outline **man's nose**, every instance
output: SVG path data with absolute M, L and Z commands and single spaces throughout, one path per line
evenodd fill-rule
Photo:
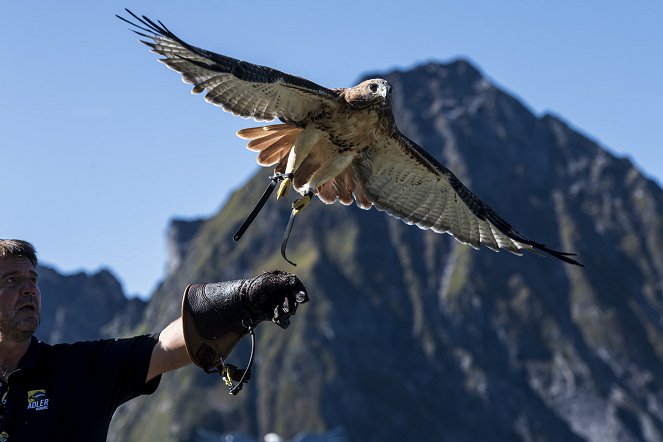
M 38 290 L 38 288 L 36 282 L 29 279 L 24 283 L 24 286 L 22 287 L 21 294 L 25 296 L 33 296 L 37 294 Z

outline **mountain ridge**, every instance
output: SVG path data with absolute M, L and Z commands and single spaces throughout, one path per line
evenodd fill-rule
M 37 269 L 39 276 L 39 284 L 42 295 L 42 309 L 40 326 L 34 335 L 39 339 L 52 344 L 58 343 L 91 340 L 103 338 L 118 337 L 139 322 L 147 303 L 137 298 L 128 299 L 119 282 L 111 270 L 105 269 L 89 273 L 80 271 L 64 274 L 49 265 L 40 264 Z

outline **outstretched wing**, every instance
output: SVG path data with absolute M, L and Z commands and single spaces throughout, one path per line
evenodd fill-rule
M 544 245 L 530 240 L 518 232 L 491 208 L 474 194 L 451 172 L 415 143 L 396 130 L 388 140 L 364 151 L 353 163 L 354 174 L 368 200 L 377 208 L 409 224 L 415 224 L 421 228 L 452 234 L 459 241 L 478 249 L 482 243 L 493 250 L 505 249 L 516 254 L 521 254 L 521 249 L 540 250 L 571 264 L 582 265 L 570 257 L 575 255 L 550 249 Z
M 144 16 L 139 17 L 127 9 L 126 11 L 140 23 L 135 23 L 118 15 L 117 17 L 143 32 L 133 31 L 153 41 L 143 41 L 152 51 L 165 57 L 159 60 L 172 69 L 182 74 L 183 81 L 194 85 L 192 92 L 197 94 L 207 90 L 205 100 L 232 113 L 246 118 L 251 117 L 259 121 L 269 121 L 279 117 L 283 122 L 302 123 L 308 116 L 317 111 L 323 102 L 333 103 L 340 93 L 336 90 L 328 89 L 303 78 L 290 75 L 268 67 L 252 64 L 189 45 L 175 35 L 160 22 L 156 23 Z

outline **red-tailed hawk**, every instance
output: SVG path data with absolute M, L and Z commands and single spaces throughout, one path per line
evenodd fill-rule
M 328 89 L 308 80 L 267 67 L 246 62 L 189 45 L 174 34 L 160 22 L 154 22 L 144 16 L 140 17 L 127 10 L 138 24 L 117 16 L 140 30 L 135 32 L 152 41 L 143 41 L 152 51 L 164 57 L 160 61 L 181 74 L 183 81 L 194 85 L 192 92 L 196 94 L 206 92 L 205 100 L 235 115 L 260 121 L 279 120 L 283 123 L 239 130 L 237 135 L 249 141 L 247 148 L 258 153 L 257 163 L 263 166 L 273 166 L 288 178 L 281 183 L 277 197 L 285 195 L 291 184 L 302 196 L 293 205 L 295 213 L 307 205 L 314 194 L 327 205 L 339 201 L 346 206 L 355 202 L 362 210 L 374 207 L 408 223 L 440 233 L 448 233 L 461 242 L 478 249 L 482 243 L 496 252 L 503 248 L 520 256 L 521 250 L 542 251 L 571 264 L 581 265 L 567 253 L 551 249 L 522 235 L 472 192 L 449 170 L 397 129 L 391 106 L 391 86 L 385 79 L 370 79 L 350 88 Z

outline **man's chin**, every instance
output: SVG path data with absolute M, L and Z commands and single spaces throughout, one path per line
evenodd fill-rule
M 19 324 L 15 331 L 16 335 L 25 338 L 29 338 L 35 333 L 38 328 L 40 324 L 40 317 L 28 317 L 22 319 Z
M 32 329 L 34 330 L 30 329 L 14 330 L 9 333 L 5 333 L 2 335 L 4 340 L 11 342 L 20 343 L 30 340 L 37 328 Z
M 40 323 L 40 318 L 39 314 L 26 315 L 26 316 L 14 319 L 10 321 L 4 321 L 0 320 L 0 333 L 4 339 L 15 342 L 23 342 L 31 338 L 38 328 Z

